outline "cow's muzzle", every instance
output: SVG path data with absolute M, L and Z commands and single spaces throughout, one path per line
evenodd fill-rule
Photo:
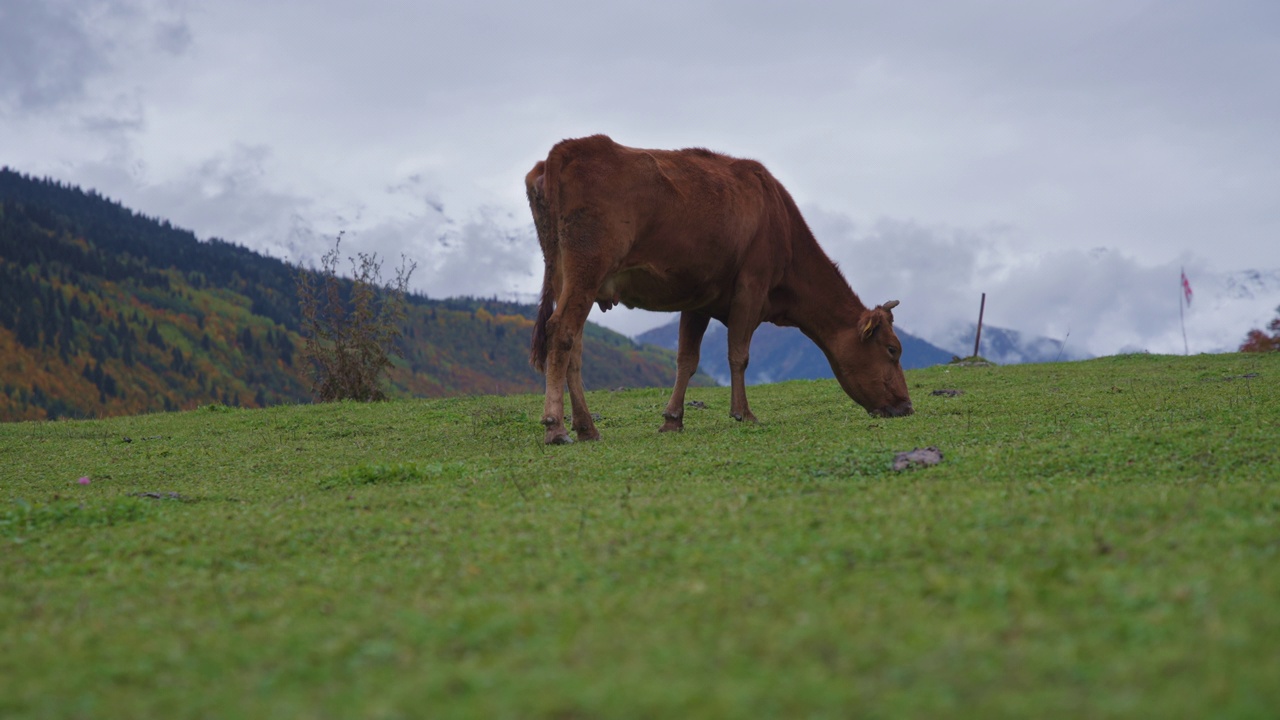
M 911 401 L 908 399 L 896 405 L 887 406 L 870 411 L 870 414 L 877 417 L 903 417 L 913 414 L 914 410 Z

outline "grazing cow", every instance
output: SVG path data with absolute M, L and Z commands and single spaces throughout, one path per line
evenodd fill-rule
M 670 151 L 630 148 L 599 135 L 559 142 L 526 176 L 526 187 L 545 264 L 544 281 L 529 360 L 547 378 L 543 422 L 547 444 L 572 442 L 564 424 L 564 390 L 567 385 L 572 405 L 572 425 L 580 441 L 600 438 L 585 401 L 581 370 L 583 329 L 593 302 L 605 311 L 619 303 L 648 310 L 681 312 L 676 379 L 661 431 L 682 430 L 685 390 L 698 365 L 701 341 L 711 317 L 727 325 L 733 419 L 755 421 L 747 403 L 744 379 L 752 333 L 761 322 L 798 327 L 822 349 L 844 391 L 873 415 L 889 417 L 913 413 L 900 361 L 901 345 L 892 328 L 894 301 L 868 309 L 818 244 L 789 194 L 761 163 L 698 149 Z

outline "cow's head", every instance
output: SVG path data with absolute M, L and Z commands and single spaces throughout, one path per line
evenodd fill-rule
M 893 330 L 892 309 L 900 303 L 896 299 L 860 313 L 852 332 L 846 333 L 836 349 L 836 373 L 838 381 L 849 396 L 873 415 L 883 417 L 898 417 L 912 414 L 913 410 L 900 361 L 903 346 Z

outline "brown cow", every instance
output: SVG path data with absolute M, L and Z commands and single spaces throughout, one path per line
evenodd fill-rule
M 789 194 L 762 164 L 698 149 L 670 151 L 627 148 L 602 135 L 559 142 L 526 176 L 526 186 L 545 264 L 543 289 L 531 346 L 531 363 L 547 377 L 543 422 L 546 443 L 571 443 L 564 424 L 564 387 L 569 389 L 574 429 L 580 441 L 600 438 L 585 401 L 581 370 L 583 329 L 593 302 L 606 310 L 619 303 L 654 311 L 681 311 L 676 381 L 661 431 L 682 430 L 686 386 L 698 367 L 701 341 L 711 317 L 727 325 L 732 390 L 731 417 L 755 421 L 747 403 L 744 379 L 752 333 L 761 322 L 798 327 L 822 349 L 845 393 L 875 416 L 904 416 L 913 412 L 900 362 L 901 345 L 892 328 L 895 300 L 868 310 L 818 244 Z

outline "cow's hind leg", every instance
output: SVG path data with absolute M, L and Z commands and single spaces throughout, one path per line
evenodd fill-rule
M 573 414 L 573 427 L 580 441 L 600 439 L 585 400 L 585 390 L 581 376 L 582 350 L 584 327 L 599 284 L 595 264 L 579 257 L 575 268 L 561 259 L 565 282 L 561 290 L 555 311 L 547 323 L 548 356 L 546 366 L 546 397 L 542 422 L 546 428 L 545 442 L 549 444 L 563 444 L 572 442 L 564 422 L 564 391 L 567 385 Z
M 577 342 L 570 356 L 567 379 L 568 388 L 570 396 L 573 416 L 572 426 L 577 435 L 577 439 L 581 441 L 596 440 L 600 439 L 600 434 L 594 425 L 594 421 L 585 401 L 585 389 L 581 374 L 583 344 L 582 333 L 579 333 Z
M 590 422 L 590 416 L 586 411 L 585 400 L 581 399 L 581 386 L 580 373 L 571 372 L 571 366 L 580 364 L 580 360 L 574 361 L 575 356 L 580 358 L 580 349 L 584 327 L 590 304 L 589 297 L 585 303 L 579 298 L 567 299 L 568 293 L 561 293 L 561 299 L 547 324 L 546 392 L 542 424 L 546 427 L 545 442 L 549 444 L 564 444 L 572 442 L 564 423 L 564 394 L 567 383 L 577 419 L 585 416 Z M 571 376 L 578 379 L 571 383 Z
M 701 343 L 710 320 L 709 316 L 701 315 L 686 311 L 682 313 L 680 318 L 676 381 L 668 404 L 663 414 L 665 421 L 659 432 L 679 431 L 683 429 L 684 399 L 689 381 L 698 368 Z

